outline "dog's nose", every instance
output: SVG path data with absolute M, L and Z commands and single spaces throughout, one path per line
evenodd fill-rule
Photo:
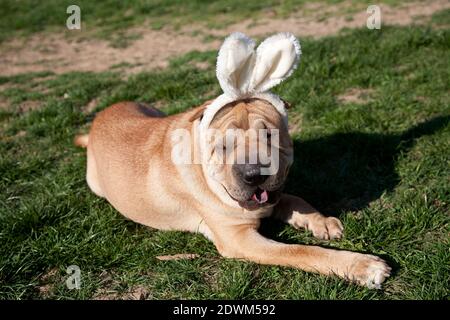
M 261 184 L 269 177 L 266 175 L 261 175 L 260 165 L 256 164 L 243 164 L 245 165 L 240 165 L 239 171 L 241 176 L 244 183 L 251 186 L 256 186 Z

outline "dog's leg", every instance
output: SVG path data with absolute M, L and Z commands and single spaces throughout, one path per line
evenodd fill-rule
M 329 240 L 330 239 L 338 239 L 342 237 L 343 233 L 343 226 L 339 219 L 332 217 L 325 217 L 305 201 L 303 199 L 291 195 L 283 194 L 279 202 L 274 210 L 273 216 L 297 228 L 304 228 L 311 231 L 316 238 Z
M 105 196 L 100 186 L 98 179 L 97 172 L 97 168 L 94 156 L 91 149 L 89 148 L 88 147 L 87 154 L 87 169 L 86 178 L 88 185 L 92 192 L 94 192 L 97 196 L 101 197 Z
M 219 251 L 223 256 L 231 258 L 244 259 L 263 264 L 288 266 L 297 268 L 311 272 L 316 272 L 327 275 L 337 275 L 348 280 L 353 281 L 371 288 L 380 288 L 382 282 L 389 276 L 390 270 L 389 266 L 381 259 L 375 256 L 346 251 L 327 249 L 315 246 L 297 245 L 290 245 L 276 242 L 272 240 L 265 238 L 257 232 L 254 226 L 244 225 L 230 227 L 222 226 L 219 230 L 215 230 L 215 242 Z

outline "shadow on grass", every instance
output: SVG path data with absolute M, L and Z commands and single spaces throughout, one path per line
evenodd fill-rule
M 291 170 L 285 190 L 288 193 L 302 197 L 325 215 L 338 216 L 346 211 L 354 211 L 363 209 L 371 202 L 379 198 L 383 193 L 392 191 L 400 181 L 395 165 L 399 155 L 410 150 L 418 138 L 433 134 L 446 126 L 449 122 L 450 116 L 439 116 L 419 124 L 400 134 L 374 134 L 357 132 L 339 133 L 317 139 L 304 141 L 294 140 L 295 160 Z M 264 220 L 261 227 L 261 232 L 271 238 L 276 238 L 285 225 L 281 223 Z

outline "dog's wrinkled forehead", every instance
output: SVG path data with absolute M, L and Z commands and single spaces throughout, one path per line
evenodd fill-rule
M 213 119 L 210 126 L 212 128 L 227 128 L 232 127 L 246 130 L 250 128 L 253 120 L 262 120 L 267 123 L 270 123 L 272 127 L 278 127 L 282 125 L 283 121 L 278 111 L 268 102 L 260 99 L 251 98 L 232 102 L 226 105 L 220 110 L 216 114 Z

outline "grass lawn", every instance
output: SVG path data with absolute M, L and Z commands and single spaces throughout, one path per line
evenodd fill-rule
M 352 30 L 338 36 L 314 40 L 301 38 L 303 54 L 299 68 L 289 80 L 275 90 L 295 106 L 289 110 L 290 123 L 294 125 L 295 160 L 286 191 L 301 196 L 326 214 L 339 216 L 347 231 L 343 240 L 326 242 L 314 239 L 311 234 L 271 220 L 264 221 L 261 232 L 283 242 L 313 244 L 380 255 L 389 261 L 394 271 L 381 290 L 371 290 L 347 283 L 339 279 L 312 274 L 289 268 L 265 266 L 222 258 L 211 243 L 202 236 L 179 232 L 162 232 L 138 225 L 125 219 L 104 200 L 92 195 L 85 182 L 86 152 L 71 145 L 73 137 L 87 128 L 95 113 L 82 109 L 94 99 L 98 104 L 96 111 L 121 100 L 132 100 L 154 103 L 169 113 L 179 112 L 218 95 L 220 91 L 214 72 L 215 52 L 191 53 L 174 59 L 166 70 L 136 74 L 127 79 L 116 69 L 103 73 L 34 73 L 0 78 L 0 101 L 6 101 L 0 112 L 0 297 L 14 299 L 38 298 L 85 299 L 107 295 L 118 296 L 144 289 L 148 298 L 232 299 L 449 299 L 450 275 L 449 205 L 450 199 L 450 29 L 383 27 L 382 30 Z M 69 264 L 81 267 L 82 283 L 80 290 L 68 290 L 65 284 Z M 201 256 L 195 260 L 158 261 L 156 255 L 195 253 Z M 194 62 L 210 63 L 208 70 L 197 69 Z M 443 22 L 449 11 L 438 16 Z

